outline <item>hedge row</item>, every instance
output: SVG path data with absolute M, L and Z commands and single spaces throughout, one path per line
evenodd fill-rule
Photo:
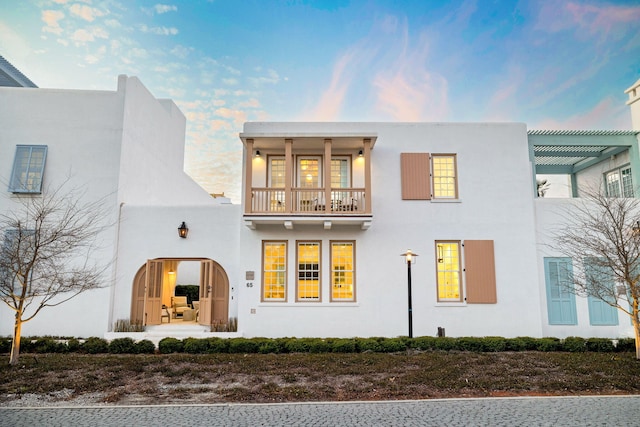
M 174 338 L 164 338 L 159 342 L 158 351 L 163 354 L 176 353 L 204 354 L 217 353 L 351 353 L 366 352 L 387 353 L 411 350 L 432 351 L 460 351 L 483 352 L 517 351 L 620 352 L 635 352 L 635 340 L 631 338 L 618 339 L 615 345 L 614 340 L 602 338 L 590 338 L 570 337 L 563 340 L 556 338 L 540 338 L 520 337 L 516 338 L 488 337 L 479 338 L 475 337 L 447 338 L 449 337 L 385 338 L 377 338 L 250 338 L 188 338 L 181 340 Z M 92 337 L 82 341 L 75 339 L 59 340 L 49 337 L 34 339 L 23 339 L 21 343 L 21 353 L 55 353 L 78 352 L 92 354 L 102 353 L 123 354 L 150 354 L 156 352 L 155 346 L 149 339 L 136 342 L 129 338 L 118 338 L 109 342 L 101 338 Z M 11 338 L 0 338 L 0 353 L 9 353 L 11 344 Z

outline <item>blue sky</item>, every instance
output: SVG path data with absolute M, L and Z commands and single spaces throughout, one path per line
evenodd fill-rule
M 207 0 L 155 1 L 121 0 L 0 0 L 0 53 L 40 87 L 115 90 L 119 74 L 138 76 L 157 98 L 172 98 L 187 116 L 185 170 L 210 192 L 224 192 L 235 201 L 240 199 L 241 145 L 238 136 L 244 121 L 518 121 L 536 129 L 629 129 L 631 123 L 624 90 L 640 78 L 640 4 L 636 1 L 480 1 L 394 1 L 390 0 L 334 1 Z

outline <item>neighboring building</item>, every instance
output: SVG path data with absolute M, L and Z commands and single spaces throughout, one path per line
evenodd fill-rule
M 74 182 L 86 183 L 90 196 L 110 196 L 114 226 L 105 232 L 105 259 L 115 259 L 108 289 L 94 291 L 44 313 L 24 327 L 24 334 L 119 336 L 111 331 L 116 320 L 129 319 L 147 324 L 147 336 L 208 336 L 237 318 L 238 336 L 307 337 L 400 336 L 408 333 L 407 267 L 401 254 L 410 249 L 419 256 L 412 265 L 413 336 L 434 335 L 443 327 L 448 336 L 557 336 L 612 337 L 633 336 L 630 324 L 599 302 L 562 293 L 556 278 L 560 268 L 574 263 L 549 250 L 546 230 L 559 225 L 558 211 L 572 204 L 572 198 L 537 198 L 536 175 L 563 174 L 572 185 L 567 194 L 576 197 L 585 186 L 606 182 L 610 195 L 635 197 L 632 176 L 640 176 L 638 131 L 527 131 L 525 123 L 246 123 L 240 137 L 244 149 L 242 205 L 229 204 L 227 199 L 208 195 L 182 172 L 185 119 L 172 102 L 154 99 L 135 78 L 120 77 L 117 92 L 0 89 L 0 96 L 12 102 L 0 105 L 0 150 L 7 153 L 46 148 L 46 162 L 35 176 L 46 185 L 64 178 L 71 167 Z M 163 306 L 170 307 L 177 283 L 199 286 L 199 308 L 186 311 L 194 321 L 172 322 Z M 0 176 L 9 184 L 13 160 L 9 154 L 0 165 Z M 0 308 L 0 334 L 11 333 L 10 313 Z M 187 238 L 180 238 L 177 228 L 183 224 L 189 229 Z M 15 196 L 12 189 L 0 209 L 5 210 Z
M 6 59 L 0 55 L 0 87 L 22 87 L 37 88 L 37 86 L 10 63 Z
M 640 79 L 624 92 L 630 96 L 626 104 L 630 106 L 632 122 L 632 128 L 635 130 L 640 130 Z

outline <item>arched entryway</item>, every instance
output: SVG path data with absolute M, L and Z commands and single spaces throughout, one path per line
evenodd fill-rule
M 176 283 L 175 277 L 179 264 L 183 262 L 199 262 L 199 276 L 198 280 L 199 294 L 199 313 L 197 317 L 197 322 L 202 325 L 215 327 L 228 324 L 229 300 L 229 284 L 228 277 L 224 269 L 216 262 L 210 259 L 190 258 L 186 259 L 166 258 L 149 260 L 137 271 L 133 282 L 131 312 L 131 322 L 145 325 L 161 325 L 164 313 L 163 306 L 171 307 L 171 301 Z

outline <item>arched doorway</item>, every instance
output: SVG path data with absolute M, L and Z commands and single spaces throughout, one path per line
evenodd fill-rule
M 199 288 L 199 310 L 198 321 L 199 325 L 213 326 L 228 324 L 229 300 L 229 284 L 228 277 L 224 269 L 216 262 L 209 259 L 191 258 L 185 259 L 163 258 L 150 260 L 138 270 L 134 278 L 132 290 L 131 315 L 131 322 L 140 323 L 144 325 L 158 325 L 162 324 L 163 305 L 170 307 L 170 299 L 173 294 L 173 289 L 177 267 L 181 262 L 188 261 L 200 263 L 198 284 Z

